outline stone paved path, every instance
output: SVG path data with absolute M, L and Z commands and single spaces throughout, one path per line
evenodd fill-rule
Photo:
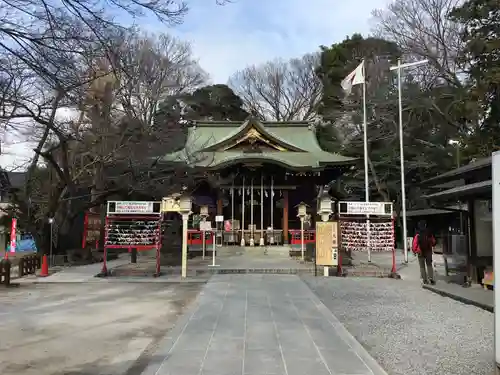
M 298 277 L 291 275 L 217 275 L 212 277 L 190 312 L 184 315 L 162 344 L 143 375 L 366 375 L 388 375 Z

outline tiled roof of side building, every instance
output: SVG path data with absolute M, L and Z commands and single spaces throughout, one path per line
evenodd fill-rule
M 484 169 L 491 168 L 492 158 L 488 156 L 487 158 L 479 159 L 472 162 L 468 164 L 441 174 L 421 182 L 421 185 L 427 185 L 443 183 L 457 179 L 464 178 L 462 177 L 469 174 Z

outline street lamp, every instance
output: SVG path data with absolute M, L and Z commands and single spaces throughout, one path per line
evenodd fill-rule
M 332 201 L 330 197 L 326 194 L 325 194 L 321 196 L 319 209 L 317 213 L 321 216 L 321 220 L 324 222 L 328 221 L 330 216 L 333 212 L 331 207 L 332 205 Z M 329 267 L 325 265 L 324 270 L 324 276 L 329 276 Z M 332 248 L 332 252 L 333 250 L 333 243 L 331 244 Z
M 50 237 L 49 256 L 50 258 L 49 263 L 50 267 L 54 266 L 53 265 L 53 230 L 54 218 L 50 218 L 49 217 L 48 222 L 50 225 Z
M 411 63 L 401 64 L 401 59 L 398 59 L 398 62 L 396 66 L 391 66 L 389 71 L 397 70 L 398 88 L 399 119 L 399 130 L 400 152 L 401 185 L 402 197 L 402 207 L 403 229 L 404 262 L 408 264 L 408 255 L 407 232 L 406 204 L 405 181 L 404 157 L 403 138 L 403 129 L 402 106 L 401 72 L 402 69 L 421 65 L 426 64 L 429 60 L 423 60 Z
M 202 219 L 206 220 L 206 219 L 209 215 L 209 209 L 208 205 L 204 205 L 200 207 L 200 215 L 202 218 Z
M 449 144 L 453 146 L 455 146 L 456 155 L 456 168 L 459 168 L 461 163 L 460 162 L 461 157 L 460 156 L 460 141 L 454 140 L 449 140 Z M 459 206 L 460 210 L 459 216 L 460 224 L 459 222 L 460 228 L 460 232 L 461 236 L 464 233 L 463 228 L 464 228 L 463 211 L 462 203 L 459 199 L 457 202 Z
M 182 217 L 183 228 L 182 235 L 182 255 L 181 274 L 182 278 L 187 278 L 187 252 L 188 230 L 188 220 L 191 213 L 192 203 L 191 197 L 187 195 L 182 195 L 179 199 L 179 212 Z
M 202 219 L 201 227 L 202 233 L 202 257 L 203 261 L 205 259 L 206 247 L 205 228 L 206 230 L 206 220 L 209 215 L 209 209 L 208 205 L 204 205 L 200 207 L 200 215 Z
M 304 260 L 304 222 L 305 218 L 307 215 L 307 207 L 308 207 L 303 201 L 296 206 L 298 211 L 298 212 L 297 216 L 299 217 L 301 224 L 301 258 L 303 262 Z
M 454 145 L 456 149 L 456 168 L 459 168 L 461 163 L 460 162 L 461 157 L 460 156 L 460 141 L 454 140 L 449 140 L 449 142 L 447 142 L 451 145 Z
M 326 222 L 328 221 L 330 216 L 333 212 L 331 207 L 332 203 L 332 202 L 331 198 L 327 195 L 323 195 L 320 201 L 320 205 L 318 213 L 321 217 L 322 222 Z

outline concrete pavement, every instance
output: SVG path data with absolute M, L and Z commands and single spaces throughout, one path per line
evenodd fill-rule
M 386 375 L 386 373 L 300 279 L 293 275 L 214 275 L 205 287 L 190 311 L 186 312 L 161 344 L 143 375 L 260 375 L 268 374 L 279 375 Z
M 16 282 L 25 283 L 29 283 L 35 281 L 38 283 L 78 283 L 96 281 L 95 275 L 99 274 L 102 268 L 102 263 L 94 263 L 92 264 L 69 267 L 61 270 L 47 277 L 28 277 L 21 279 L 17 279 Z M 106 262 L 108 269 L 129 263 L 130 263 L 130 259 L 127 255 L 120 258 Z

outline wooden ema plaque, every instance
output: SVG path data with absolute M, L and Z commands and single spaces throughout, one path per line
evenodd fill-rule
M 326 266 L 338 266 L 338 222 L 316 222 L 316 264 Z

